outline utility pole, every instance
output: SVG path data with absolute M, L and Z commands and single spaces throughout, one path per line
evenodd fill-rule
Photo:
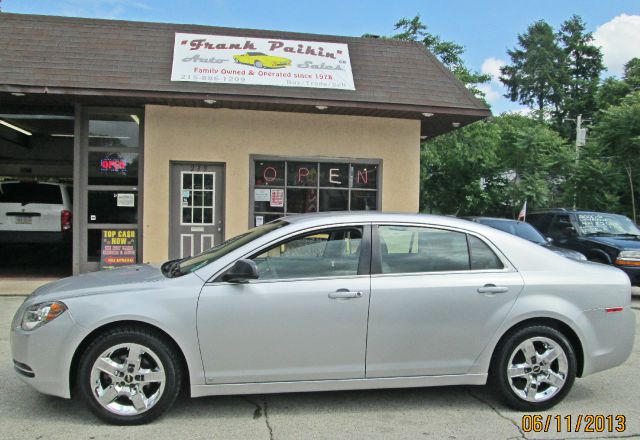
M 580 147 L 585 146 L 586 142 L 587 128 L 582 128 L 582 122 L 591 121 L 587 119 L 583 121 L 582 114 L 579 114 L 575 120 L 576 122 L 576 128 L 575 151 L 575 165 L 576 173 L 578 168 L 580 153 Z M 577 187 L 575 191 L 574 198 L 573 209 L 576 209 L 577 199 Z M 569 120 L 573 121 L 575 119 L 569 118 L 565 118 L 562 120 Z

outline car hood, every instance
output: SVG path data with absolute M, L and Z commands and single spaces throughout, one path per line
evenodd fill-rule
M 622 249 L 640 249 L 640 239 L 632 237 L 618 236 L 588 236 L 584 239 L 597 243 L 601 243 L 615 248 Z
M 106 270 L 78 275 L 58 280 L 41 286 L 32 293 L 27 300 L 35 300 L 40 301 L 58 299 L 95 294 L 117 292 L 125 292 L 130 289 L 132 284 L 140 284 L 139 289 L 153 288 L 156 283 L 167 279 L 162 273 L 158 266 L 146 265 L 134 265 L 110 270 Z

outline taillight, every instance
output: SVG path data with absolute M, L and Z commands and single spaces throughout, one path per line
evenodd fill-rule
M 61 215 L 61 231 L 70 230 L 72 226 L 72 214 L 70 211 L 66 210 L 62 210 Z

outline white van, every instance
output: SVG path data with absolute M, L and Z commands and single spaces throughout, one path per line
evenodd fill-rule
M 66 243 L 71 241 L 72 215 L 72 186 L 65 184 L 55 183 L 12 181 L 2 181 L 0 185 L 0 244 L 11 243 Z

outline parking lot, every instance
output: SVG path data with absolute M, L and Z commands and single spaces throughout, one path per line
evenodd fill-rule
M 106 425 L 95 419 L 81 403 L 42 395 L 21 382 L 13 372 L 8 337 L 10 319 L 24 298 L 16 296 L 0 297 L 0 321 L 3 327 L 0 333 L 0 402 L 1 438 L 6 439 L 144 439 L 352 439 L 401 438 L 406 439 L 529 438 L 577 438 L 640 437 L 640 382 L 637 378 L 640 364 L 640 350 L 637 342 L 630 359 L 618 368 L 577 380 L 572 391 L 562 403 L 548 412 L 540 413 L 545 419 L 548 414 L 553 417 L 547 433 L 524 432 L 522 425 L 523 414 L 506 408 L 484 387 L 450 387 L 414 389 L 213 397 L 194 399 L 182 397 L 166 415 L 150 425 L 124 428 Z M 582 421 L 580 432 L 574 432 L 578 418 L 590 415 L 624 415 L 626 420 L 624 432 L 612 432 L 588 433 Z M 555 415 L 562 418 L 562 430 L 557 432 Z M 636 297 L 633 308 L 640 314 L 640 301 Z M 570 416 L 573 429 L 568 433 L 565 425 Z M 636 330 L 636 341 L 640 340 L 640 324 Z

